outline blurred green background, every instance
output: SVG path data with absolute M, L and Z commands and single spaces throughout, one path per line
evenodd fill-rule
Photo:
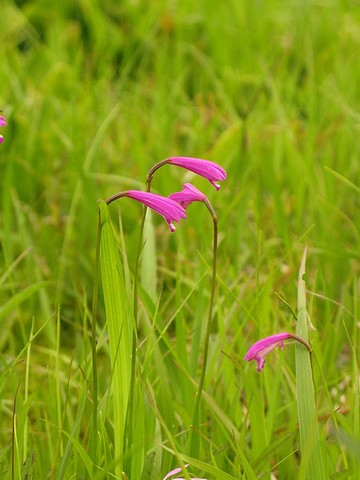
M 309 244 L 307 282 L 311 317 L 316 328 L 313 347 L 320 349 L 317 377 L 322 401 L 347 378 L 355 378 L 358 338 L 360 161 L 359 156 L 360 106 L 360 7 L 358 2 L 342 0 L 315 1 L 249 0 L 215 1 L 65 0 L 4 1 L 1 8 L 0 35 L 0 106 L 8 122 L 0 150 L 0 323 L 2 413 L 7 420 L 0 437 L 8 439 L 12 400 L 22 371 L 18 365 L 32 325 L 45 326 L 34 354 L 40 365 L 55 347 L 57 308 L 61 305 L 61 349 L 78 354 L 91 303 L 97 218 L 97 200 L 127 188 L 143 188 L 147 171 L 155 163 L 171 155 L 193 156 L 217 161 L 229 172 L 218 194 L 205 180 L 194 178 L 181 169 L 164 167 L 153 182 L 154 191 L 166 195 L 181 188 L 182 183 L 190 179 L 208 195 L 218 213 L 221 237 L 219 255 L 219 308 L 224 322 L 224 351 L 241 360 L 249 343 L 262 335 L 293 328 L 291 317 L 273 292 L 277 291 L 294 307 L 296 303 L 296 277 L 304 245 Z M 163 289 L 163 316 L 171 312 L 176 275 L 184 278 L 183 297 L 204 272 L 211 259 L 211 223 L 201 204 L 189 208 L 189 217 L 171 236 L 161 218 L 154 218 L 158 257 L 157 288 L 152 284 L 150 295 Z M 120 207 L 130 269 L 134 260 L 141 208 L 127 200 L 112 211 L 117 223 Z M 350 435 L 359 433 L 354 410 L 358 388 L 349 380 L 341 425 Z M 320 402 L 324 418 L 330 418 L 334 410 Z M 189 311 L 197 308 L 198 298 L 189 299 Z M 100 325 L 104 323 L 103 308 L 100 304 Z M 226 380 L 237 382 L 235 372 Z M 338 468 L 334 453 L 333 472 Z

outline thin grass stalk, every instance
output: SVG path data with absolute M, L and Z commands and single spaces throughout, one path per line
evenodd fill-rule
M 101 228 L 100 209 L 98 215 L 98 221 L 95 260 L 93 294 L 92 311 L 92 340 L 91 344 L 92 350 L 92 383 L 93 411 L 92 420 L 93 426 L 92 443 L 93 453 L 92 458 L 94 458 L 94 470 L 97 463 L 97 448 L 98 426 L 97 421 L 98 399 L 98 388 L 97 365 L 97 340 L 96 336 L 98 296 L 99 278 L 100 249 L 101 235 Z
M 58 439 L 52 465 L 50 476 L 50 480 L 52 480 L 55 478 L 57 463 L 59 457 L 63 457 L 63 440 L 62 442 L 63 433 L 62 429 L 63 425 L 63 420 L 65 413 L 61 414 L 61 405 L 60 382 L 60 335 L 61 329 L 60 327 L 61 323 L 60 306 L 58 305 L 57 313 L 56 332 L 56 394 L 56 406 L 58 421 L 58 425 L 60 426 L 58 434 Z M 63 411 L 66 412 L 66 404 Z
M 34 336 L 33 334 L 34 330 L 34 317 L 31 323 L 31 327 L 28 345 L 26 352 L 26 361 L 25 382 L 24 401 L 24 405 L 26 404 L 29 396 L 29 380 L 30 372 L 31 350 L 32 344 Z M 27 448 L 28 443 L 29 423 L 29 418 L 27 414 L 24 425 L 23 438 L 23 463 L 25 463 L 27 458 L 28 453 Z
M 15 478 L 15 438 L 16 418 L 16 400 L 17 394 L 20 384 L 20 382 L 17 387 L 17 388 L 14 399 L 12 417 L 12 431 L 11 452 L 11 479 L 14 480 Z
M 183 470 L 182 474 L 186 480 L 191 480 L 191 479 L 185 467 L 185 462 L 183 462 L 182 456 L 177 448 L 176 442 L 176 438 L 168 427 L 157 406 L 154 397 L 153 389 L 150 383 L 146 381 L 145 389 L 149 402 L 157 418 L 167 437 L 169 444 L 171 448 L 171 452 L 176 458 L 179 465 Z M 163 445 L 163 447 L 166 451 L 167 447 Z
M 353 424 L 354 434 L 355 438 L 359 438 L 360 430 L 360 423 L 359 419 L 360 413 L 360 385 L 359 366 L 358 362 L 356 346 L 359 345 L 358 340 L 358 327 L 354 321 L 353 331 L 352 354 L 353 369 L 354 387 L 354 417 Z M 358 318 L 358 288 L 357 290 L 358 280 L 357 275 L 355 275 L 353 287 L 354 297 L 354 312 L 355 318 Z M 360 480 L 360 471 L 357 476 Z

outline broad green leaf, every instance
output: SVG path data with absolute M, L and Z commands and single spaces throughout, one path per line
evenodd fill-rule
M 301 459 L 299 478 L 308 479 L 315 479 L 319 480 L 328 478 L 325 469 L 318 428 L 318 421 L 312 372 L 311 360 L 309 351 L 300 344 L 296 344 L 296 374 L 297 396 L 300 437 Z M 306 305 L 306 288 L 304 279 L 306 258 L 306 248 L 303 255 L 298 278 L 298 300 L 297 304 L 298 312 L 296 334 L 308 341 L 308 325 Z
M 133 319 L 124 283 L 123 270 L 111 223 L 107 205 L 101 200 L 100 205 L 101 237 L 100 246 L 100 264 L 109 340 L 111 365 L 112 365 L 112 383 L 114 414 L 114 432 L 116 473 L 120 478 L 123 464 L 124 437 L 129 396 L 131 367 L 131 336 L 133 325 Z

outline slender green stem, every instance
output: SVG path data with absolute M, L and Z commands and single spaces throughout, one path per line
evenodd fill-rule
M 209 349 L 209 344 L 212 325 L 214 301 L 215 299 L 216 284 L 217 268 L 217 255 L 218 233 L 218 221 L 217 216 L 212 206 L 207 198 L 204 201 L 204 202 L 212 217 L 213 221 L 213 258 L 212 273 L 211 290 L 209 306 L 207 323 L 204 342 L 203 361 L 198 387 L 196 394 L 192 418 L 193 428 L 190 438 L 190 445 L 191 451 L 196 453 L 195 439 L 194 435 L 200 424 L 199 417 L 199 409 L 205 380 Z
M 96 458 L 97 452 L 97 439 L 98 431 L 97 420 L 98 398 L 98 389 L 97 366 L 97 340 L 96 336 L 97 316 L 98 295 L 99 273 L 100 246 L 101 234 L 101 227 L 100 210 L 98 213 L 98 223 L 95 258 L 94 279 L 93 299 L 92 308 L 92 372 L 93 394 L 93 438 L 94 458 Z
M 282 301 L 289 310 L 295 320 L 296 321 L 297 321 L 297 317 L 295 313 L 290 304 L 283 299 L 279 294 L 279 293 L 275 291 L 275 295 Z

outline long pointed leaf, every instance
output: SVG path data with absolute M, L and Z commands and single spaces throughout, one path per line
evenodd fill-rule
M 107 205 L 101 200 L 100 205 L 101 237 L 100 246 L 100 264 L 106 315 L 109 339 L 111 363 L 113 371 L 112 379 L 114 412 L 114 429 L 115 457 L 116 465 L 115 472 L 120 478 L 123 464 L 124 435 L 126 422 L 126 415 L 129 397 L 131 364 L 131 334 L 133 326 L 133 320 L 124 282 L 123 270 L 114 236 Z
M 297 395 L 300 435 L 301 457 L 302 455 L 299 478 L 310 479 L 324 479 L 328 478 L 324 468 L 324 462 L 319 438 L 318 423 L 310 354 L 301 344 L 296 344 L 296 373 Z M 306 302 L 306 289 L 303 277 L 305 273 L 306 253 L 305 248 L 303 255 L 298 278 L 298 312 L 296 334 L 308 341 L 308 332 Z

